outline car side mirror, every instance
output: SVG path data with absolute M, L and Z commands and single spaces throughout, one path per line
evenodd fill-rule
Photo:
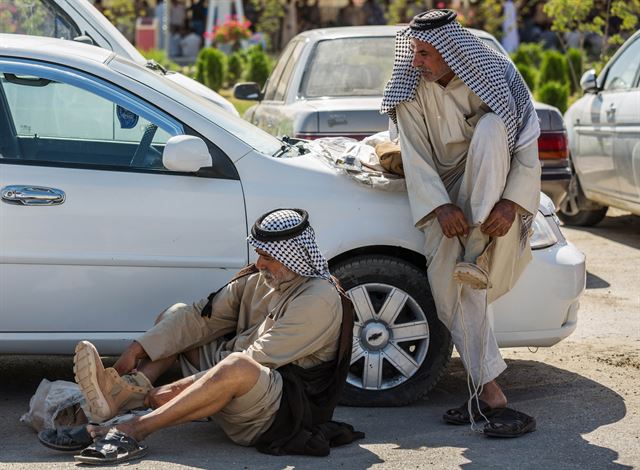
M 195 173 L 202 168 L 212 166 L 212 158 L 204 141 L 199 137 L 184 135 L 172 137 L 168 140 L 164 149 L 162 157 L 164 167 L 172 171 Z
M 599 89 L 597 83 L 597 77 L 594 69 L 590 69 L 583 74 L 580 81 L 580 85 L 584 92 L 589 93 L 596 93 Z
M 233 91 L 233 95 L 236 99 L 258 101 L 262 98 L 261 95 L 261 90 L 258 84 L 254 82 L 248 82 L 244 83 L 239 83 L 234 86 Z

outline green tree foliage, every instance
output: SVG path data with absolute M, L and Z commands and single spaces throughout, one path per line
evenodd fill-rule
M 561 84 L 566 84 L 568 81 L 568 72 L 567 59 L 562 53 L 552 50 L 548 50 L 544 52 L 538 80 L 537 89 L 541 89 L 547 82 L 555 81 Z
M 247 54 L 248 60 L 245 78 L 249 81 L 256 82 L 262 87 L 268 78 L 272 68 L 271 62 L 267 54 L 262 49 L 260 46 L 253 46 Z
M 552 30 L 561 33 L 576 31 L 583 33 L 591 32 L 605 35 L 605 46 L 602 51 L 600 59 L 604 60 L 608 52 L 608 47 L 621 44 L 624 36 L 628 36 L 636 30 L 640 16 L 640 0 L 607 0 L 605 8 L 595 4 L 595 0 L 548 0 L 544 7 L 544 11 L 552 20 Z M 608 26 L 611 19 L 617 19 L 619 23 L 619 33 L 614 35 L 610 36 Z M 560 33 L 559 37 L 562 42 L 562 37 Z
M 45 6 L 31 0 L 0 0 L 0 33 L 10 33 L 52 37 L 56 35 L 55 23 L 50 12 Z M 72 37 L 65 35 L 65 39 L 72 39 Z M 57 34 L 64 34 L 61 30 Z
M 227 58 L 224 53 L 216 49 L 209 47 L 204 47 L 200 52 L 196 60 L 196 73 L 195 78 L 199 81 L 215 91 L 219 91 L 224 84 L 227 71 Z
M 502 24 L 504 20 L 504 16 L 502 10 L 502 0 L 484 0 L 479 3 L 478 16 L 477 20 L 483 25 L 483 29 L 497 37 L 499 40 L 502 36 Z
M 397 0 L 390 3 L 387 14 L 387 22 L 391 25 L 395 25 L 406 21 L 407 9 L 407 0 Z
M 229 86 L 232 86 L 242 78 L 245 67 L 245 59 L 243 55 L 237 52 L 236 52 L 228 56 L 227 82 Z
M 567 109 L 569 93 L 568 85 L 554 81 L 550 81 L 542 85 L 536 93 L 538 101 L 557 107 L 563 115 Z
M 134 37 L 136 14 L 134 4 L 131 0 L 104 0 L 104 14 L 110 21 L 129 41 L 133 41 Z
M 568 70 L 569 70 L 571 77 L 570 83 L 571 93 L 575 93 L 579 88 L 579 79 L 581 78 L 583 71 L 584 56 L 583 52 L 579 49 L 573 48 L 569 48 L 567 51 Z M 575 75 L 575 80 L 573 76 L 573 75 Z
M 533 92 L 535 89 L 537 82 L 538 75 L 535 68 L 521 63 L 516 63 L 516 67 L 522 76 L 529 89 Z
M 278 42 L 274 40 L 280 32 L 280 20 L 285 14 L 285 10 L 286 0 L 252 0 L 252 2 L 259 14 L 259 19 L 255 25 L 256 31 L 265 33 L 270 40 L 269 42 L 270 47 Z
M 511 56 L 512 60 L 518 65 L 521 64 L 535 69 L 539 69 L 542 63 L 543 51 L 542 45 L 538 43 L 522 43 L 519 47 Z

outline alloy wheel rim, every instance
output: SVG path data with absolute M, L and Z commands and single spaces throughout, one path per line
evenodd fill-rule
M 420 368 L 426 357 L 430 340 L 429 326 L 424 312 L 415 299 L 401 289 L 387 284 L 379 283 L 370 283 L 360 285 L 349 290 L 348 294 L 353 302 L 356 316 L 354 324 L 351 365 L 346 381 L 355 387 L 367 390 L 381 390 L 393 388 L 409 380 Z
M 567 191 L 567 193 L 563 199 L 560 203 L 560 210 L 565 214 L 569 216 L 576 216 L 580 211 L 578 203 L 578 184 L 576 175 L 573 172 Z

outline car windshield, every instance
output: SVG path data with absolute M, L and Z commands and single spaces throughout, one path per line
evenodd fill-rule
M 268 155 L 275 154 L 284 144 L 278 139 L 246 121 L 229 113 L 222 111 L 220 107 L 197 95 L 166 78 L 160 70 L 154 70 L 142 67 L 135 63 L 121 57 L 117 57 L 109 63 L 111 67 L 121 73 L 148 86 L 191 109 L 244 142 L 259 152 Z
M 334 39 L 319 41 L 311 55 L 301 86 L 300 95 L 305 98 L 341 97 L 354 96 L 379 96 L 383 94 L 385 84 L 390 77 L 394 60 L 395 36 L 384 36 L 382 37 L 358 37 Z M 501 54 L 506 54 L 498 42 L 487 37 L 478 37 L 483 43 Z
M 303 97 L 310 98 L 352 96 L 378 96 L 382 95 L 384 87 L 390 77 L 393 64 L 394 46 L 394 36 L 384 37 L 365 37 L 345 38 L 320 41 L 315 47 L 305 74 L 300 93 Z

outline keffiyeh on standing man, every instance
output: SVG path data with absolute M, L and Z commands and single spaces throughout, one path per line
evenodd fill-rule
M 424 232 L 429 281 L 440 319 L 448 327 L 468 373 L 470 400 L 461 407 L 447 411 L 443 418 L 448 422 L 458 424 L 470 423 L 501 414 L 483 429 L 487 435 L 519 435 L 536 428 L 534 419 L 515 411 L 504 412 L 508 400 L 495 380 L 505 369 L 491 325 L 491 303 L 512 288 L 531 257 L 528 237 L 531 223 L 539 205 L 540 167 L 537 152 L 538 122 L 528 89 L 511 61 L 484 44 L 455 20 L 456 12 L 449 10 L 430 10 L 415 17 L 408 27 L 397 34 L 394 68 L 384 93 L 381 112 L 386 112 L 397 126 L 413 221 Z

